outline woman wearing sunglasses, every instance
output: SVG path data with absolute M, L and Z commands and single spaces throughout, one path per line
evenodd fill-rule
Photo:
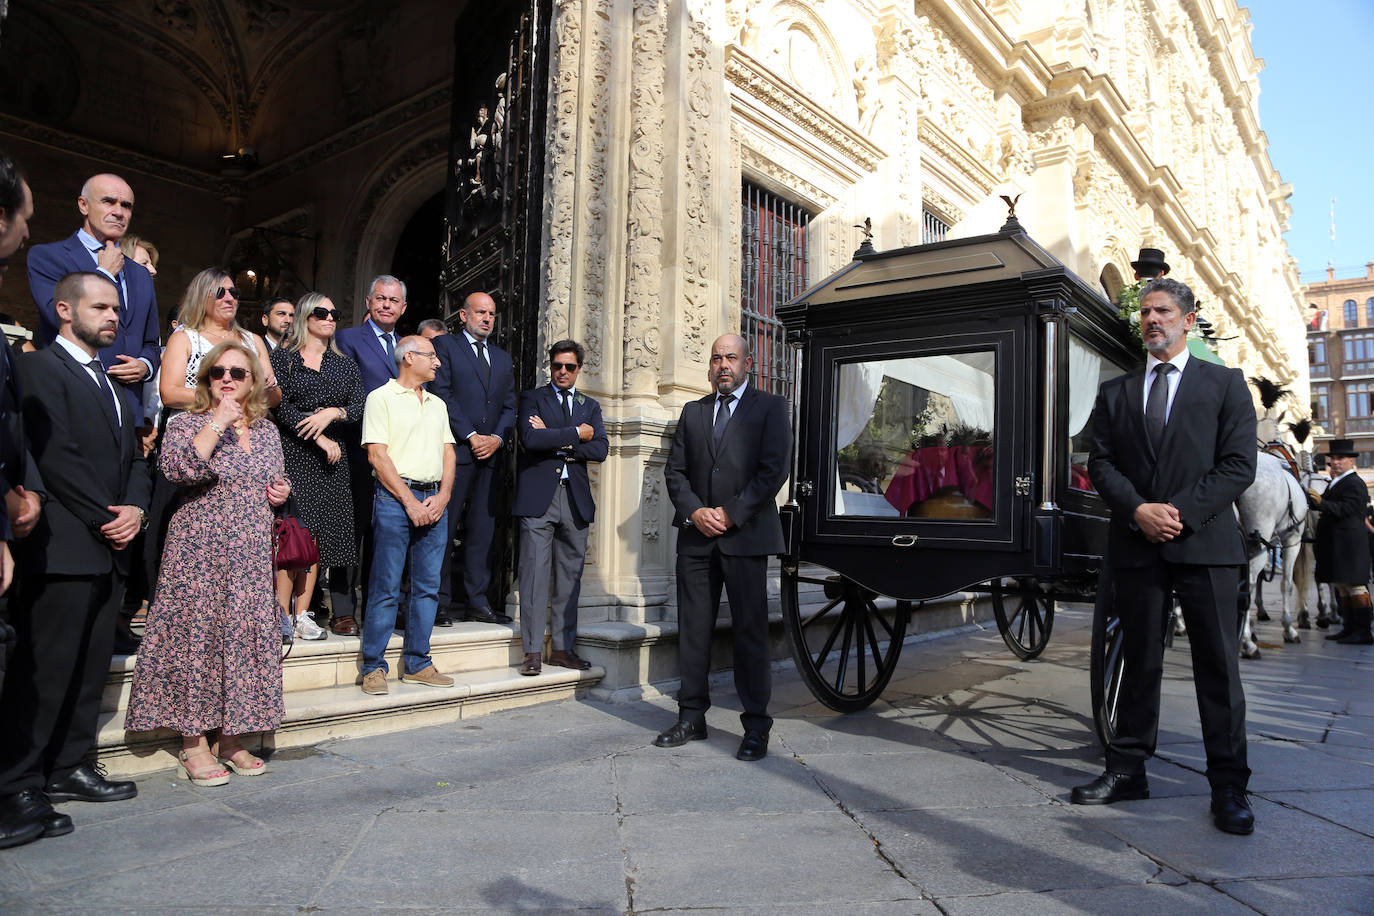
M 262 369 L 253 351 L 238 341 L 226 341 L 211 348 L 200 361 L 191 405 L 169 420 L 159 462 L 163 474 L 181 489 L 182 498 L 169 523 L 164 553 L 165 568 L 149 611 L 147 627 L 136 663 L 126 723 L 131 732 L 170 727 L 183 735 L 180 765 L 188 781 L 208 787 L 229 781 L 228 769 L 243 777 L 265 773 L 265 763 L 242 746 L 241 735 L 277 729 L 283 717 L 280 612 L 272 585 L 272 507 L 282 505 L 290 493 L 278 431 L 268 417 Z
M 277 593 L 294 618 L 299 639 L 323 639 L 326 635 L 306 613 L 319 568 L 327 568 L 334 631 L 341 635 L 357 635 L 349 573 L 358 560 L 355 540 L 348 456 L 341 444 L 343 435 L 356 436 L 366 399 L 357 362 L 340 352 L 334 342 L 339 316 L 330 299 L 319 293 L 307 293 L 298 301 L 294 320 L 281 346 L 271 352 L 270 359 L 283 394 L 277 413 L 287 470 L 296 487 L 295 501 L 301 520 L 316 541 L 320 556 L 319 565 L 301 573 L 278 572 Z

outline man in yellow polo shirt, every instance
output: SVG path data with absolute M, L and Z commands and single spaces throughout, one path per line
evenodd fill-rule
M 435 687 L 452 687 L 454 679 L 437 671 L 428 653 L 436 613 L 439 580 L 447 532 L 446 516 L 455 470 L 454 442 L 444 401 L 424 389 L 424 384 L 433 380 L 439 360 L 430 340 L 410 335 L 394 346 L 398 375 L 367 395 L 361 438 L 376 478 L 373 519 L 374 550 L 363 631 L 362 691 L 372 695 L 386 694 L 388 666 L 384 654 L 396 620 L 401 581 L 407 558 L 410 564 L 410 585 L 400 680 Z

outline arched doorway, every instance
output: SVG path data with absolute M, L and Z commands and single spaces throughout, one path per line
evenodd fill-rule
M 400 324 L 403 333 L 413 333 L 419 323 L 428 318 L 442 318 L 440 275 L 442 264 L 441 249 L 444 230 L 444 192 L 440 191 L 421 204 L 405 225 L 398 238 L 389 273 L 403 280 L 407 287 L 408 308 Z

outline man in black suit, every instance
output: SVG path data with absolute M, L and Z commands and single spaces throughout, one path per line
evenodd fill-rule
M 150 486 L 131 411 L 109 382 L 98 354 L 118 333 L 120 307 L 119 290 L 108 277 L 92 271 L 66 275 L 53 287 L 58 334 L 52 345 L 19 361 L 26 432 L 49 499 L 33 532 L 17 545 L 19 570 L 12 610 L 19 641 L 6 692 L 0 700 L 0 836 L 41 824 L 44 837 L 71 832 L 71 818 L 53 811 L 50 801 L 117 801 L 135 796 L 135 783 L 108 781 L 87 758 L 95 744 L 100 700 L 109 667 L 127 557 L 125 549 L 143 525 Z
M 1231 505 L 1256 477 L 1256 414 L 1242 372 L 1188 356 L 1186 333 L 1196 323 L 1195 297 L 1185 284 L 1159 277 L 1142 288 L 1140 313 L 1143 344 L 1149 353 L 1145 369 L 1104 382 L 1099 392 L 1091 422 L 1090 479 L 1112 510 L 1107 555 L 1114 579 L 1116 612 L 1121 622 L 1125 668 L 1115 736 L 1106 752 L 1106 772 L 1094 782 L 1073 789 L 1074 804 L 1102 804 L 1149 797 L 1145 763 L 1155 750 L 1163 663 L 1163 641 L 1171 593 L 1178 595 L 1188 630 L 1216 827 L 1229 833 L 1250 834 L 1254 820 L 1246 796 L 1248 780 L 1244 698 L 1238 665 L 1237 568 L 1246 562 L 1245 545 Z
M 482 291 L 467 295 L 459 314 L 464 330 L 432 339 L 441 363 L 430 391 L 445 400 L 456 445 L 457 467 L 448 516 L 450 546 L 460 517 L 464 528 L 462 571 L 468 619 L 489 623 L 510 623 L 509 615 L 493 610 L 487 593 L 490 584 L 499 478 L 496 472 L 497 453 L 514 427 L 516 400 L 513 364 L 509 354 L 489 342 L 496 318 L 494 299 Z M 444 611 L 452 599 L 452 547 L 446 547 L 439 596 L 439 610 Z
M 1315 575 L 1316 581 L 1331 583 L 1343 623 L 1341 631 L 1325 638 L 1342 644 L 1365 645 L 1374 644 L 1374 636 L 1371 632 L 1371 598 L 1367 585 L 1370 575 L 1369 541 L 1364 521 L 1370 505 L 1369 489 L 1356 470 L 1357 453 L 1352 439 L 1334 439 L 1329 447 L 1328 460 L 1332 481 L 1322 494 L 1310 488 L 1307 492 L 1310 505 L 1319 511 L 1314 549 L 1316 564 Z
M 723 583 L 731 610 L 735 686 L 741 702 L 744 735 L 736 757 L 751 762 L 765 757 L 772 720 L 766 711 L 771 692 L 766 576 L 768 557 L 785 549 L 775 498 L 787 475 L 792 436 L 785 399 L 759 390 L 747 381 L 753 362 L 744 338 L 729 333 L 714 341 L 707 375 L 714 393 L 683 406 L 665 468 L 666 487 L 675 509 L 674 524 L 678 529 L 676 576 L 678 607 L 680 676 L 679 721 L 656 738 L 657 747 L 674 747 L 706 737 L 705 714 L 710 705 L 708 682 L 711 640 Z
M 143 425 L 143 382 L 155 376 L 161 361 L 160 323 L 152 276 L 145 267 L 124 256 L 117 244 L 128 230 L 133 217 L 134 193 L 127 183 L 113 174 L 99 174 L 87 179 L 76 202 L 84 223 L 73 235 L 62 241 L 33 246 L 27 258 L 30 293 L 39 312 L 39 346 L 48 346 L 59 333 L 54 287 L 60 278 L 72 272 L 98 271 L 117 284 L 120 300 L 119 326 L 115 336 L 99 356 L 138 424 Z
M 574 652 L 581 582 L 589 528 L 595 509 L 586 463 L 604 461 L 609 451 L 599 403 L 575 389 L 586 351 L 581 344 L 565 338 L 549 348 L 551 384 L 521 394 L 518 428 L 522 446 L 513 514 L 520 519 L 520 613 L 524 657 L 520 673 L 533 676 L 541 672 L 544 633 L 549 620 L 551 567 L 553 588 L 550 664 L 584 671 L 592 666 Z

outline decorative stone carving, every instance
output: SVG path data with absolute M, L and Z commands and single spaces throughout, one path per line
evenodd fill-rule
M 921 191 L 924 204 L 947 221 L 951 227 L 956 225 L 964 219 L 966 212 L 947 197 L 928 185 L 922 185 Z
M 608 152 L 611 139 L 612 117 L 611 104 L 616 96 L 608 87 L 612 65 L 611 24 L 614 10 L 612 0 L 594 0 L 587 21 L 585 45 L 587 72 L 592 92 L 584 95 L 581 103 L 585 112 L 581 125 L 587 150 L 583 157 L 583 171 L 580 189 L 584 204 L 578 208 L 581 262 L 580 301 L 584 314 L 582 334 L 588 349 L 588 371 L 594 374 L 603 364 L 603 328 L 605 320 L 603 301 L 607 276 L 608 233 L 614 212 L 608 193 Z
M 543 245 L 545 254 L 544 279 L 545 295 L 549 310 L 567 314 L 570 308 L 572 285 L 572 258 L 578 168 L 576 142 L 579 129 L 579 77 L 581 62 L 583 5 L 581 0 L 559 0 L 553 12 L 552 33 L 555 39 L 551 63 L 551 78 L 546 131 L 546 169 L 545 206 L 549 217 Z M 599 338 L 586 340 L 589 372 L 601 368 L 602 342 Z
M 689 362 L 699 360 L 706 349 L 706 324 L 712 298 L 710 275 L 712 257 L 711 192 L 715 180 L 709 134 L 713 110 L 712 74 L 709 64 L 709 44 L 704 28 L 694 21 L 689 28 L 686 53 L 686 98 L 689 117 L 686 125 L 685 166 L 686 199 L 683 250 L 683 302 L 680 307 L 678 342 L 682 358 Z
M 633 40 L 630 113 L 629 180 L 626 263 L 627 275 L 624 316 L 622 389 L 627 393 L 650 394 L 656 390 L 658 370 L 661 364 L 659 329 L 661 318 L 661 296 L 660 277 L 664 236 L 662 202 L 664 146 L 663 137 L 667 0 L 632 0 Z
M 647 462 L 644 467 L 640 501 L 641 535 L 644 540 L 654 542 L 659 540 L 662 524 L 661 486 L 663 466 Z
M 239 6 L 245 19 L 246 32 L 253 37 L 259 37 L 279 29 L 290 19 L 291 13 L 284 7 L 270 0 L 239 0 Z
M 198 16 L 190 0 L 153 0 L 151 14 L 157 24 L 184 35 L 192 35 L 196 32 L 198 24 Z

